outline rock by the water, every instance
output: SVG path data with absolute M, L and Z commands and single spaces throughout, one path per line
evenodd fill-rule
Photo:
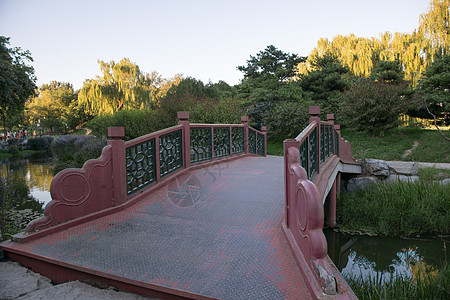
M 372 159 L 365 159 L 367 160 L 363 161 L 362 168 L 362 174 L 375 176 L 385 178 L 389 176 L 390 175 L 390 171 L 389 167 L 386 162 L 382 160 Z
M 347 184 L 347 191 L 351 192 L 355 192 L 359 189 L 364 189 L 368 186 L 374 184 L 378 182 L 377 178 L 373 176 L 362 176 L 358 177 L 354 177 L 349 180 Z

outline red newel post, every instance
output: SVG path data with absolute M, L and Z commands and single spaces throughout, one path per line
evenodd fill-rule
M 332 124 L 334 124 L 334 114 L 327 114 L 327 121 Z
M 300 142 L 294 139 L 284 140 L 284 175 L 285 181 L 284 179 L 285 187 L 285 216 L 286 227 L 290 227 L 289 221 L 290 217 L 290 201 L 294 201 L 296 199 L 291 199 L 291 195 L 293 190 L 295 190 L 295 186 L 292 186 L 292 184 L 290 180 L 290 173 L 289 166 L 290 162 L 288 160 L 288 151 L 290 147 L 295 147 L 293 148 L 299 149 L 300 145 Z
M 261 129 L 261 131 L 264 135 L 264 155 L 266 158 L 267 154 L 267 128 L 266 126 L 262 126 Z
M 244 135 L 245 135 L 244 139 L 245 143 L 245 154 L 248 154 L 249 152 L 249 136 L 248 121 L 248 117 L 246 116 L 242 116 L 241 119 L 241 121 L 244 126 Z
M 113 174 L 113 193 L 112 206 L 117 206 L 125 203 L 127 199 L 126 174 L 126 161 L 125 144 L 123 138 L 125 135 L 124 131 L 124 127 L 108 127 L 108 137 L 111 139 L 107 142 L 112 148 L 112 153 L 111 157 Z
M 191 164 L 190 161 L 190 131 L 189 112 L 187 111 L 180 111 L 182 112 L 178 112 L 178 118 L 179 120 L 177 124 L 182 125 L 183 139 L 183 154 L 184 166 L 185 168 L 189 168 Z

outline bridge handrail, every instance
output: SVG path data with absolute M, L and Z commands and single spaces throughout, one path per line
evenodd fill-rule
M 67 169 L 60 172 L 55 176 L 51 184 L 52 201 L 46 206 L 43 217 L 32 222 L 25 228 L 25 234 L 16 235 L 13 239 L 21 243 L 43 235 L 85 222 L 101 215 L 105 215 L 123 209 L 124 205 L 137 201 L 146 193 L 151 192 L 151 188 L 164 181 L 168 181 L 183 170 L 220 160 L 225 160 L 247 155 L 266 156 L 267 140 L 266 128 L 262 127 L 260 131 L 248 126 L 248 117 L 241 117 L 241 124 L 189 124 L 189 112 L 178 112 L 179 124 L 175 126 L 151 133 L 126 142 L 122 139 L 125 135 L 123 127 L 108 127 L 109 142 L 103 150 L 100 158 L 87 161 L 81 169 Z
M 352 164 L 359 164 L 351 155 L 350 143 L 340 137 L 340 126 L 334 124 L 334 114 L 327 115 L 327 121 L 321 121 L 319 117 L 320 111 L 319 106 L 311 106 L 310 111 L 310 124 L 294 139 L 284 140 L 285 199 L 286 215 L 283 230 L 297 263 L 307 279 L 307 284 L 311 292 L 323 291 L 327 294 L 336 294 L 341 293 L 343 289 L 348 291 L 348 286 L 340 279 L 340 292 L 336 283 L 337 278 L 341 277 L 332 263 L 327 256 L 327 245 L 325 237 L 322 231 L 324 220 L 324 211 L 322 200 L 323 188 L 323 183 L 318 181 L 328 180 L 328 176 L 322 176 L 331 172 L 327 169 L 337 165 L 339 161 L 346 162 Z M 336 192 L 336 184 L 333 184 L 334 196 Z

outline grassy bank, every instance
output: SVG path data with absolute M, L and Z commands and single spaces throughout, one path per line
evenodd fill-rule
M 353 156 L 358 159 L 371 158 L 375 158 L 385 160 L 395 160 L 450 163 L 450 143 L 444 139 L 436 130 L 428 130 L 417 128 L 399 128 L 387 133 L 383 136 L 373 138 L 370 134 L 358 133 L 352 130 L 342 130 L 342 137 L 351 142 Z M 283 137 L 273 137 L 268 140 L 267 151 L 269 155 L 283 155 Z M 415 142 L 418 142 L 417 146 L 408 156 L 403 157 L 405 151 L 412 148 Z M 444 133 L 450 137 L 450 131 L 448 130 Z
M 450 299 L 450 265 L 445 261 L 439 269 L 425 270 L 418 268 L 417 274 L 413 274 L 412 278 L 404 278 L 401 276 L 391 276 L 387 281 L 381 276 L 377 278 L 364 279 L 361 277 L 349 276 L 345 276 L 345 279 L 359 299 L 408 299 Z
M 342 130 L 342 137 L 351 142 L 353 156 L 358 159 L 369 158 L 375 158 L 385 160 L 400 160 L 409 161 L 432 162 L 450 163 L 450 143 L 443 138 L 436 130 L 428 130 L 416 128 L 400 128 L 387 133 L 383 136 L 377 137 L 373 137 L 367 134 L 358 133 L 351 130 Z M 414 142 L 418 142 L 417 147 L 407 156 L 403 158 L 404 152 L 413 147 Z M 446 136 L 450 137 L 450 131 L 445 131 Z
M 340 230 L 348 232 L 386 235 L 407 236 L 424 234 L 439 235 L 450 235 L 450 184 L 445 185 L 435 182 L 421 180 L 416 182 L 402 182 L 373 185 L 353 193 L 342 193 L 338 202 L 338 223 Z

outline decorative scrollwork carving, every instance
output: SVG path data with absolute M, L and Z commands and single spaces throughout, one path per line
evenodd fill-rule
M 236 154 L 243 153 L 245 150 L 245 134 L 244 127 L 232 127 L 232 154 Z
M 249 134 L 248 132 L 249 138 L 248 136 L 249 153 L 254 154 L 258 153 L 257 152 L 256 145 L 256 131 L 251 129 L 249 129 Z
M 182 141 L 182 130 L 178 130 L 159 137 L 160 166 L 160 173 L 161 177 L 166 176 L 175 171 L 183 167 L 183 157 L 182 150 L 183 146 Z
M 151 139 L 140 144 L 130 147 L 126 149 L 126 167 L 127 189 L 127 194 L 129 195 L 148 186 L 156 180 L 155 147 L 155 139 Z
M 257 133 L 257 144 L 256 148 L 257 152 L 258 155 L 263 156 L 265 155 L 265 136 L 263 134 Z
M 191 163 L 195 163 L 212 159 L 212 140 L 211 138 L 212 132 L 211 128 L 190 128 L 190 157 Z
M 220 127 L 218 128 L 214 128 L 214 156 L 217 158 L 226 156 L 230 155 L 230 128 L 228 127 L 222 128 L 224 127 Z

